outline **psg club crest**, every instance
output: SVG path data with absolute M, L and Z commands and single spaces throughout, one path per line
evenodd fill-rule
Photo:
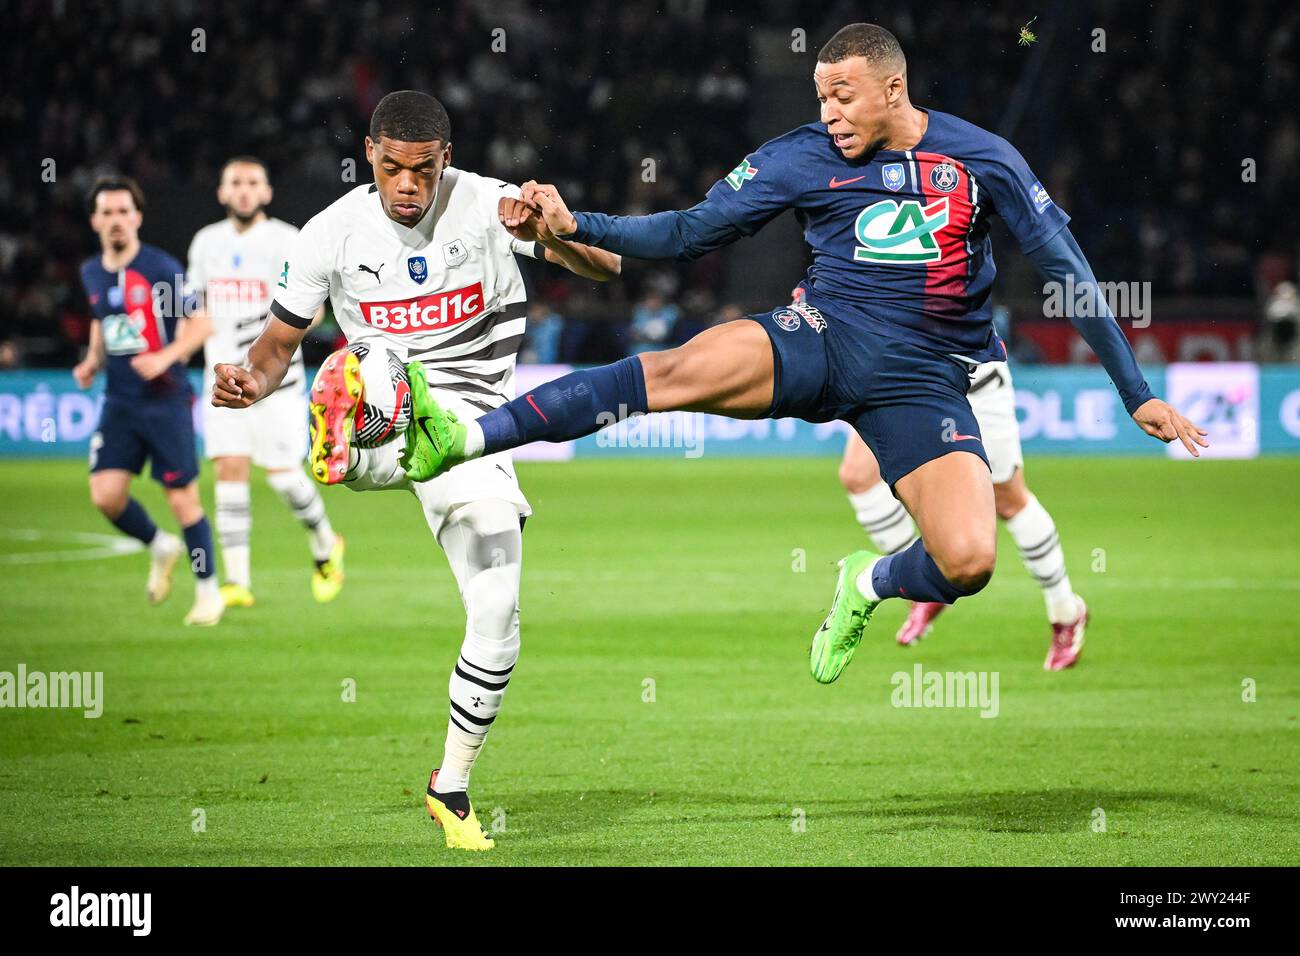
M 428 276 L 428 270 L 426 258 L 422 256 L 416 256 L 408 258 L 408 269 L 411 279 L 419 284 L 424 283 Z
M 455 267 L 465 262 L 468 257 L 468 252 L 461 240 L 457 239 L 443 245 L 444 261 L 448 267 Z
M 790 309 L 783 309 L 773 313 L 773 320 L 783 329 L 787 331 L 795 331 L 799 326 L 801 321 L 799 315 Z
M 951 163 L 941 163 L 934 166 L 930 175 L 931 184 L 937 189 L 943 192 L 951 192 L 957 185 L 960 178 L 956 169 Z
M 884 185 L 892 191 L 898 191 L 903 186 L 905 179 L 904 168 L 902 163 L 889 163 L 882 166 L 882 176 Z

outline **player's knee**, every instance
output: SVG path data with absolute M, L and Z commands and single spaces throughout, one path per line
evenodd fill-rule
M 127 496 L 125 489 L 114 487 L 107 487 L 91 483 L 90 488 L 90 495 L 93 505 L 110 520 L 114 520 L 121 515 L 126 506 Z
M 838 474 L 841 485 L 850 494 L 858 494 L 868 491 L 880 481 L 879 473 L 869 469 L 865 469 L 859 465 L 843 460 L 840 465 Z
M 967 539 L 944 549 L 942 553 L 935 555 L 934 559 L 945 579 L 955 587 L 967 594 L 973 594 L 983 589 L 992 577 L 996 561 L 996 546 L 994 540 Z
M 167 490 L 167 501 L 172 514 L 183 527 L 188 527 L 201 519 L 204 515 L 196 483 L 192 483 L 184 488 Z
M 482 570 L 466 584 L 464 596 L 469 624 L 473 632 L 487 639 L 497 641 L 508 641 L 516 638 L 518 631 L 518 578 L 517 567 L 495 567 Z
M 1013 479 L 1006 482 L 994 485 L 995 508 L 998 518 L 1004 521 L 1009 520 L 1021 511 L 1029 502 L 1029 497 L 1027 489 L 1021 481 Z

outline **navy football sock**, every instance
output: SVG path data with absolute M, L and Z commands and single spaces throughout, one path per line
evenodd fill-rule
M 183 537 L 191 559 L 191 565 L 196 578 L 203 580 L 211 577 L 214 573 L 215 555 L 211 528 L 206 516 L 183 529 Z
M 147 545 L 152 541 L 157 533 L 157 527 L 143 506 L 133 498 L 129 498 L 123 511 L 111 522 L 123 533 L 135 538 Z
M 879 598 L 900 597 L 911 601 L 953 603 L 959 598 L 977 592 L 958 588 L 946 579 L 924 547 L 923 541 L 918 539 L 907 549 L 885 557 L 876 563 L 871 574 L 872 588 Z
M 643 369 L 638 358 L 630 357 L 613 364 L 574 372 L 542 385 L 476 420 L 484 435 L 484 456 L 537 441 L 560 442 L 580 438 L 632 415 L 647 412 L 647 401 Z

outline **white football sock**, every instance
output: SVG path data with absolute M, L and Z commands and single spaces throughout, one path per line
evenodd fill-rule
M 459 657 L 449 680 L 450 711 L 444 753 L 434 790 L 441 793 L 467 790 L 471 771 L 497 714 L 520 649 L 518 595 L 522 550 L 517 510 L 512 504 L 499 500 L 482 500 L 454 509 L 438 537 L 457 580 L 467 613 L 467 626 Z
M 478 458 L 483 453 L 485 445 L 485 438 L 481 427 L 476 420 L 465 421 L 467 431 L 465 439 L 464 452 L 466 459 Z
M 901 502 L 895 498 L 886 482 L 881 481 L 864 492 L 847 494 L 859 523 L 872 540 L 875 550 L 884 555 L 895 553 L 909 546 L 917 537 L 913 521 Z
M 874 561 L 858 575 L 855 584 L 860 593 L 869 601 L 879 603 L 881 599 L 874 590 L 872 575 L 876 566 L 885 557 L 883 556 Z
M 303 471 L 295 470 L 267 472 L 267 481 L 308 531 L 310 551 L 317 562 L 328 560 L 335 543 L 335 535 L 326 513 L 324 503 L 314 482 Z
M 401 489 L 410 487 L 410 483 L 399 461 L 403 448 L 401 441 L 394 441 L 376 448 L 362 449 L 353 447 L 350 451 L 350 466 L 343 483 L 354 491 Z
M 183 547 L 181 539 L 177 536 L 158 527 L 153 539 L 149 542 L 148 546 L 152 558 L 161 558 L 169 556 Z
M 1026 567 L 1042 588 L 1049 620 L 1053 623 L 1070 623 L 1079 616 L 1079 607 L 1068 576 L 1064 557 L 1056 527 L 1050 515 L 1034 495 L 1030 494 L 1027 505 L 1004 523 L 1016 544 Z
M 217 537 L 220 548 L 225 580 L 247 588 L 251 586 L 250 554 L 251 520 L 250 488 L 247 482 L 227 481 L 218 480 L 215 484 L 215 497 L 216 505 L 215 522 Z
M 196 599 L 200 598 L 217 596 L 219 592 L 217 577 L 213 574 L 203 578 L 195 577 L 195 591 Z

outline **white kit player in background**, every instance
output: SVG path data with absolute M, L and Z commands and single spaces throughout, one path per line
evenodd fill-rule
M 404 489 L 414 493 L 456 579 L 466 612 L 466 629 L 449 684 L 450 710 L 443 760 L 430 776 L 425 805 L 452 847 L 487 851 L 494 843 L 479 824 L 467 794 L 470 771 L 496 716 L 520 648 L 518 599 L 522 554 L 522 524 L 529 511 L 508 453 L 478 458 L 424 483 L 409 480 L 400 461 L 402 438 L 374 447 L 358 448 L 357 435 L 373 445 L 372 423 L 355 419 L 370 404 L 362 399 L 362 358 L 381 350 L 407 365 L 415 403 L 425 380 L 437 401 L 471 419 L 514 398 L 514 362 L 524 335 L 525 292 L 516 254 L 545 260 L 600 281 L 619 274 L 617 255 L 554 239 L 538 215 L 527 215 L 516 186 L 451 167 L 450 123 L 441 104 L 427 94 L 403 90 L 384 97 L 373 112 L 365 148 L 376 182 L 353 189 L 307 223 L 298 237 L 270 309 L 273 317 L 241 366 L 219 366 L 213 403 L 243 409 L 277 384 L 313 313 L 328 298 L 349 346 L 326 358 L 312 388 L 312 469 L 318 480 L 359 490 Z M 526 220 L 509 231 L 503 224 L 506 214 Z
M 989 362 L 976 367 L 967 396 L 977 421 L 992 470 L 996 510 L 1016 544 L 1026 568 L 1042 589 L 1053 637 L 1043 667 L 1048 670 L 1061 670 L 1073 665 L 1081 655 L 1089 612 L 1083 600 L 1073 592 L 1054 520 L 1026 485 L 1010 369 L 1006 362 Z M 859 522 L 882 555 L 909 547 L 918 535 L 911 517 L 881 478 L 875 456 L 856 433 L 850 433 L 839 475 Z M 899 644 L 913 645 L 930 631 L 934 618 L 948 606 L 940 603 L 916 602 L 896 637 Z
M 296 350 L 280 386 L 250 411 L 241 412 L 204 404 L 204 451 L 215 467 L 216 528 L 225 579 L 220 591 L 227 607 L 248 607 L 254 603 L 251 575 L 251 504 L 249 480 L 252 464 L 265 468 L 268 483 L 306 529 L 314 569 L 310 583 L 315 600 L 325 603 L 337 597 L 343 582 L 344 541 L 331 527 L 318 489 L 303 471 L 308 445 L 304 426 L 307 420 L 306 379 L 301 352 Z M 265 165 L 253 156 L 229 159 L 222 169 L 217 197 L 228 216 L 201 229 L 195 234 L 188 253 L 188 272 L 210 318 L 212 333 L 205 343 L 205 390 L 211 392 L 216 364 L 241 361 L 267 321 L 272 294 L 299 230 L 265 213 L 273 194 Z

